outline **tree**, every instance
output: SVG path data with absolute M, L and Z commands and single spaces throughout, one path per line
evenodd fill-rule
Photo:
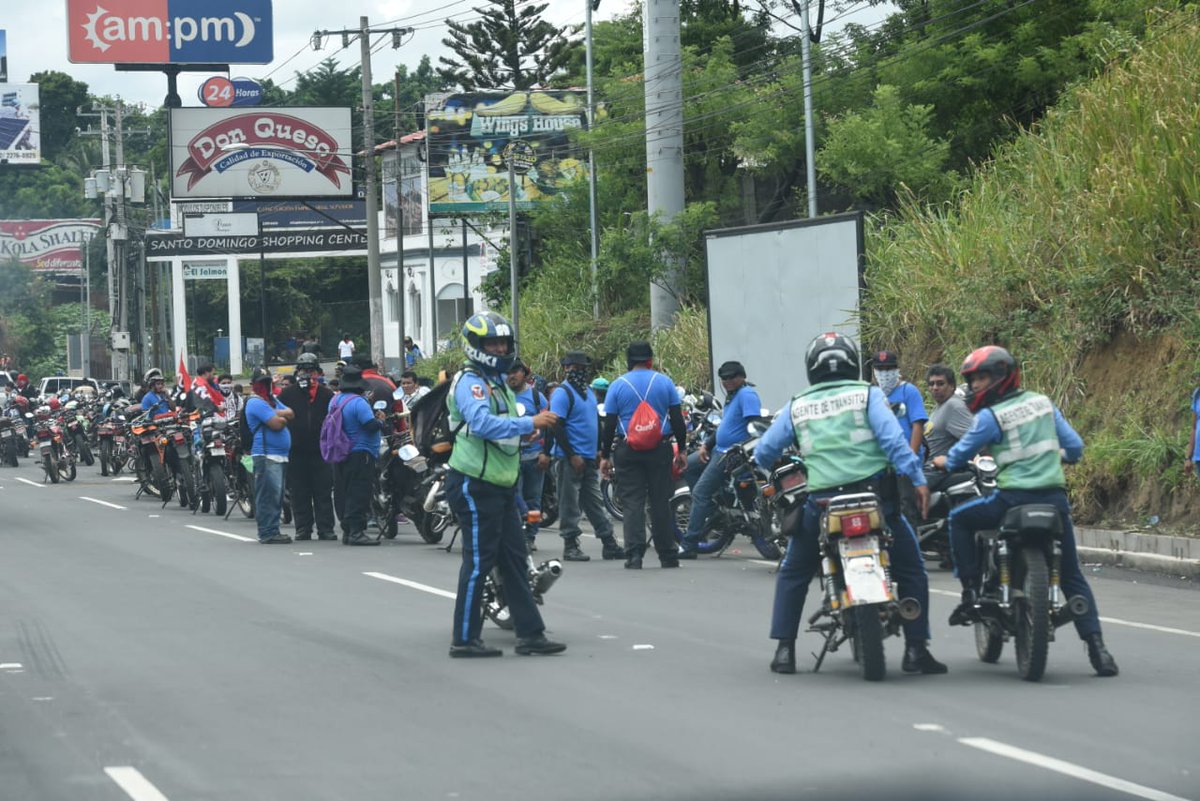
M 43 158 L 52 160 L 73 140 L 75 128 L 79 124 L 76 109 L 89 103 L 88 84 L 76 80 L 66 73 L 55 71 L 46 71 L 33 74 L 29 80 L 39 86 L 41 145 Z
M 496 89 L 523 90 L 547 85 L 551 77 L 567 64 L 579 40 L 569 38 L 578 28 L 557 27 L 540 17 L 549 4 L 523 5 L 519 10 L 517 0 L 488 0 L 488 5 L 472 9 L 483 18 L 466 25 L 447 18 L 450 34 L 442 43 L 456 53 L 457 58 L 439 57 L 438 73 L 446 84 L 461 86 L 464 91 Z

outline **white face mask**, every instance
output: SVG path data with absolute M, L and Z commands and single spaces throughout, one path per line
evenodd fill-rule
M 900 371 L 897 369 L 874 369 L 873 372 L 879 386 L 885 395 L 889 395 L 900 383 Z
M 232 390 L 232 384 L 220 384 L 219 388 L 222 394 L 229 394 Z

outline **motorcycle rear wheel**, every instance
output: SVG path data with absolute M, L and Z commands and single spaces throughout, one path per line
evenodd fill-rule
M 541 501 L 541 512 L 542 516 L 539 527 L 551 527 L 556 523 L 559 516 L 559 507 L 555 480 L 547 480 L 543 482 L 543 491 Z
M 18 444 L 16 438 L 14 437 L 9 440 L 6 460 L 9 465 L 13 467 L 19 467 L 18 448 Z
M 977 653 L 979 658 L 982 662 L 991 664 L 997 662 L 1001 655 L 1004 643 L 1002 631 L 997 623 L 991 620 L 977 620 L 974 624 L 974 630 Z
M 485 616 L 500 628 L 507 631 L 513 629 L 514 623 L 510 612 L 504 600 L 502 591 L 493 574 L 489 573 L 484 584 L 482 602 L 482 608 Z
M 871 605 L 864 605 L 851 608 L 854 621 L 854 630 L 851 636 L 853 649 L 862 672 L 863 678 L 867 681 L 880 681 L 886 676 L 886 664 L 883 643 L 883 629 L 878 607 Z
M 608 479 L 602 479 L 600 487 L 603 501 L 606 509 L 612 518 L 619 521 L 623 520 L 624 515 L 617 495 L 615 482 Z
M 224 517 L 227 511 L 228 499 L 228 489 L 224 471 L 219 463 L 211 463 L 208 468 L 208 485 L 212 494 L 213 510 L 217 516 Z
M 109 466 L 112 460 L 112 443 L 107 439 L 102 440 L 99 448 L 100 454 L 101 476 L 109 476 Z
M 417 523 L 418 531 L 423 541 L 429 544 L 436 544 L 441 542 L 452 517 L 441 511 L 425 512 Z
M 43 457 L 43 468 L 51 483 L 56 484 L 60 482 L 60 478 L 59 473 L 51 455 L 48 454 Z
M 58 463 L 57 469 L 59 474 L 65 481 L 70 482 L 74 481 L 77 476 L 77 470 L 74 461 L 64 456 Z
M 1025 572 L 1023 584 L 1024 596 L 1016 599 L 1013 605 L 1015 616 L 1015 648 L 1019 675 L 1026 681 L 1040 681 L 1046 668 L 1050 633 L 1049 580 L 1045 554 L 1039 547 L 1025 546 L 1021 552 Z
M 78 434 L 75 438 L 77 449 L 81 460 L 85 466 L 92 466 L 95 462 L 95 458 L 91 448 L 86 438 L 82 434 Z
M 156 456 L 151 458 L 151 482 L 153 486 L 157 491 L 157 496 L 164 504 L 169 501 L 174 493 L 173 481 L 164 464 Z

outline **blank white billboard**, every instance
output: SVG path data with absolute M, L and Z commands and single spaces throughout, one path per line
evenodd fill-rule
M 723 361 L 741 361 L 767 409 L 777 410 L 808 385 L 804 362 L 805 349 L 814 336 L 833 329 L 858 339 L 858 312 L 863 262 L 863 221 L 860 212 L 792 222 L 711 231 L 706 233 L 710 347 L 714 386 L 721 395 L 716 370 Z
M 351 167 L 352 129 L 350 109 L 310 107 L 262 108 L 178 108 L 170 110 L 170 163 L 173 199 L 210 198 L 292 198 L 347 197 L 353 194 Z

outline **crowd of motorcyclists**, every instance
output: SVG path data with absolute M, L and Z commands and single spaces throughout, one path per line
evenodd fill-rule
M 132 399 L 116 386 L 39 398 L 22 376 L 0 390 L 0 462 L 16 466 L 20 457 L 38 455 L 48 481 L 73 480 L 77 463 L 99 460 L 103 476 L 129 470 L 138 491 L 197 511 L 254 516 L 262 544 L 339 539 L 345 545 L 376 545 L 408 522 L 431 544 L 453 525 L 461 532 L 462 558 L 450 655 L 457 658 L 498 656 L 481 638 L 481 619 L 502 609 L 518 635 L 517 654 L 557 654 L 567 646 L 547 639 L 537 605 L 562 568 L 557 560 L 533 565 L 540 530 L 556 516 L 564 561 L 586 562 L 580 523 L 585 515 L 601 545 L 601 557 L 639 571 L 651 546 L 662 568 L 723 551 L 737 534 L 749 536 L 764 557 L 780 560 L 769 636 L 778 641 L 771 671 L 795 672 L 795 646 L 808 586 L 819 575 L 827 597 L 809 625 L 826 636 L 826 651 L 849 639 L 859 661 L 869 661 L 870 617 L 905 637 L 903 672 L 936 674 L 948 671 L 930 652 L 928 585 L 922 551 L 936 553 L 963 582 L 962 600 L 949 620 L 1003 641 L 1013 629 L 1019 649 L 1029 627 L 1012 622 L 1010 592 L 981 584 L 980 551 L 992 548 L 975 533 L 993 531 L 1016 547 L 1021 533 L 1005 534 L 1014 509 L 1036 508 L 1059 520 L 1047 552 L 1053 604 L 1060 588 L 1078 602 L 1056 625 L 1073 621 L 1099 676 L 1117 675 L 1116 664 L 1103 642 L 1094 598 L 1079 568 L 1060 460 L 1077 461 L 1083 443 L 1049 399 L 1022 388 L 1015 358 L 993 345 L 971 353 L 958 372 L 967 384 L 956 389 L 955 371 L 936 364 L 925 374 L 934 414 L 927 415 L 921 390 L 901 378 L 897 353 L 877 350 L 870 360 L 873 383 L 862 380 L 865 365 L 851 339 L 835 332 L 814 338 L 805 356 L 808 385 L 774 416 L 764 408 L 743 364 L 731 360 L 717 368 L 725 403 L 706 393 L 689 394 L 658 369 L 649 342 L 632 342 L 625 351 L 627 372 L 611 381 L 595 375 L 589 354 L 574 349 L 561 357 L 561 383 L 550 387 L 519 360 L 509 321 L 491 312 L 473 315 L 462 328 L 463 369 L 431 388 L 412 371 L 385 377 L 366 355 L 339 363 L 328 381 L 315 353 L 302 353 L 289 376 L 256 368 L 246 389 L 204 364 L 186 386 L 169 387 L 161 371 L 150 370 Z M 848 615 L 862 589 L 850 570 L 864 571 L 883 588 L 868 617 Z M 869 531 L 880 543 L 869 559 L 846 543 Z

